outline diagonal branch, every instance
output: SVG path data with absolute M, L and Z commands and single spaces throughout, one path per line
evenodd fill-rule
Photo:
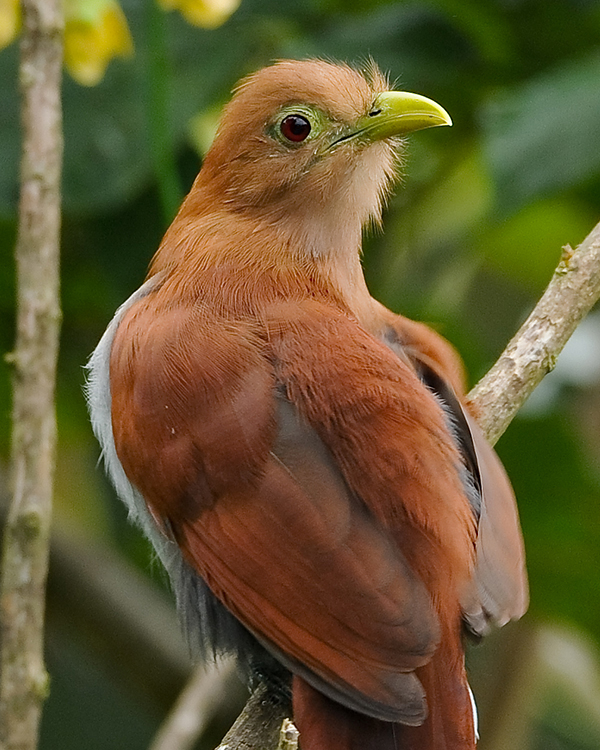
M 546 374 L 552 370 L 558 356 L 579 323 L 600 297 L 600 222 L 574 251 L 568 245 L 563 250 L 563 255 L 550 283 L 533 311 L 506 348 L 496 363 L 471 392 L 468 398 L 490 443 L 495 444 L 520 408 Z
M 547 373 L 552 370 L 559 354 L 579 323 L 600 297 L 600 223 L 575 250 L 567 247 L 547 289 L 527 320 L 506 348 L 497 362 L 469 395 L 469 402 L 488 439 L 493 445 L 504 432 L 522 405 Z M 217 750 L 268 750 L 275 747 L 283 722 L 287 717 L 286 706 L 272 699 L 264 686 L 259 686 L 250 698 L 244 710 Z
M 197 739 L 203 732 L 218 707 L 235 688 L 237 683 L 233 658 L 224 662 L 203 664 L 197 667 L 151 744 L 149 750 L 193 750 Z
M 60 314 L 59 295 L 60 184 L 62 149 L 60 86 L 61 82 L 63 17 L 61 0 L 22 0 L 23 32 L 21 40 L 20 80 L 23 135 L 18 237 L 16 249 L 17 283 L 17 327 L 15 352 L 9 357 L 14 366 L 13 395 L 12 468 L 13 498 L 5 527 L 0 592 L 0 621 L 2 637 L 0 659 L 0 746 L 6 750 L 32 750 L 36 747 L 41 709 L 47 690 L 47 677 L 43 662 L 44 594 L 48 563 L 49 535 L 56 435 L 54 396 Z

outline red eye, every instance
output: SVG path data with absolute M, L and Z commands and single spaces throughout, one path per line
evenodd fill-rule
M 280 126 L 280 130 L 283 136 L 290 141 L 295 142 L 301 142 L 307 138 L 311 130 L 311 124 L 304 116 L 292 114 L 285 117 L 282 121 Z

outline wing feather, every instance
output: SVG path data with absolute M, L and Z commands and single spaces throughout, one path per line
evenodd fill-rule
M 454 424 L 454 432 L 466 467 L 472 476 L 479 500 L 472 507 L 479 519 L 476 549 L 476 562 L 472 582 L 463 599 L 464 616 L 471 629 L 478 634 L 484 634 L 488 630 L 490 621 L 502 626 L 512 619 L 519 619 L 528 608 L 528 589 L 524 548 L 516 501 L 509 479 L 496 453 L 487 441 L 474 417 L 460 401 L 464 394 L 458 359 L 449 344 L 432 330 L 400 316 L 384 311 L 384 340 L 398 355 L 412 363 L 420 377 L 444 404 Z

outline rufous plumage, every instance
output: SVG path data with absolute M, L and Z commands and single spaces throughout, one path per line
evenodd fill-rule
M 383 204 L 396 173 L 405 133 L 451 122 L 443 109 L 426 98 L 389 89 L 374 65 L 364 74 L 349 67 L 318 61 L 281 61 L 249 77 L 237 89 L 195 183 L 155 254 L 146 283 L 120 309 L 92 358 L 89 394 L 93 423 L 115 486 L 153 543 L 171 576 L 189 638 L 218 651 L 236 651 L 249 672 L 290 691 L 302 750 L 471 750 L 476 745 L 473 706 L 464 666 L 463 631 L 483 634 L 489 625 L 520 617 L 528 605 L 523 550 L 513 493 L 500 463 L 464 405 L 465 388 L 462 365 L 451 346 L 431 329 L 390 312 L 370 296 L 359 258 L 364 226 L 380 221 Z

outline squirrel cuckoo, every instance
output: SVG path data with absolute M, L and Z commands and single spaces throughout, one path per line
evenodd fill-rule
M 399 135 L 451 121 L 438 104 L 415 94 L 391 91 L 374 65 L 364 74 L 349 67 L 318 61 L 281 61 L 247 78 L 237 89 L 195 183 L 160 245 L 143 286 L 121 307 L 91 358 L 88 394 L 93 424 L 114 486 L 155 547 L 172 580 L 184 626 L 193 640 L 218 652 L 235 651 L 251 673 L 289 690 L 302 750 L 466 750 L 476 745 L 474 706 L 464 669 L 463 632 L 484 633 L 490 624 L 520 617 L 528 604 L 523 552 L 514 496 L 500 463 L 462 402 L 465 392 L 461 362 L 449 344 L 429 328 L 392 313 L 369 295 L 360 264 L 361 233 L 366 223 L 377 221 L 403 147 Z

